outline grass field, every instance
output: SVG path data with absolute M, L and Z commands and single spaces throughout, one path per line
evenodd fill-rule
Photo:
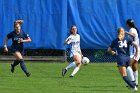
M 27 65 L 29 71 L 32 73 L 31 77 L 26 77 L 25 75 L 20 68 L 20 66 L 17 66 L 15 72 L 16 73 L 11 73 L 10 70 L 10 63 L 0 63 L 0 93 L 131 93 L 133 92 L 129 89 L 128 89 L 125 87 L 126 85 L 120 76 L 120 75 L 117 68 L 115 63 L 95 64 L 90 64 L 86 66 L 82 66 L 80 70 L 76 75 L 74 78 L 69 78 L 69 76 L 72 71 L 72 69 L 68 71 L 68 72 L 64 78 L 61 76 L 61 72 L 62 68 L 68 65 L 68 63 L 33 63 L 29 62 L 25 64 Z

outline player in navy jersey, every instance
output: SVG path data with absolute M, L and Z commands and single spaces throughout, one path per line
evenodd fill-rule
M 125 36 L 125 32 L 123 28 L 119 28 L 118 31 L 118 38 L 117 38 L 114 40 L 112 42 L 110 46 L 107 51 L 113 55 L 116 55 L 118 68 L 121 75 L 126 83 L 131 87 L 133 91 L 137 91 L 137 87 L 135 86 L 134 82 L 133 82 L 130 80 L 129 79 L 127 76 L 126 68 L 129 66 L 130 66 L 130 57 L 129 50 L 129 46 L 132 45 L 135 47 L 136 51 L 134 56 L 137 57 L 138 55 L 138 45 L 130 39 L 126 39 Z M 112 50 L 115 48 L 116 50 L 116 52 Z
M 19 63 L 21 68 L 25 73 L 28 78 L 31 74 L 27 71 L 27 70 L 26 66 L 25 66 L 23 58 L 24 52 L 24 47 L 23 43 L 26 42 L 31 42 L 31 39 L 28 34 L 27 34 L 23 31 L 21 30 L 21 26 L 20 26 L 23 22 L 23 20 L 16 20 L 14 23 L 14 31 L 13 31 L 8 34 L 7 35 L 4 42 L 4 52 L 8 52 L 7 43 L 9 39 L 12 39 L 12 43 L 11 48 L 12 52 L 16 59 L 11 65 L 11 72 L 14 73 L 15 67 L 15 65 L 16 67 Z

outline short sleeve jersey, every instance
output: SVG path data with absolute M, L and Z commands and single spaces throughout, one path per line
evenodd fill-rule
M 73 35 L 71 34 L 66 40 L 70 39 L 71 40 L 67 43 L 71 45 L 70 46 L 72 52 L 76 52 L 81 51 L 80 46 L 80 35 L 79 34 Z
M 130 55 L 129 52 L 129 45 L 133 44 L 132 43 L 132 40 L 130 39 L 126 39 L 126 38 L 122 40 L 118 40 L 120 39 L 118 38 L 114 40 L 113 40 L 110 46 L 110 48 L 114 49 L 115 47 L 117 55 L 125 55 L 129 56 Z
M 129 31 L 130 33 L 134 33 L 135 35 L 135 37 L 128 36 L 133 40 L 133 41 L 137 43 L 138 46 L 139 44 L 139 39 L 138 34 L 135 28 L 131 28 Z M 134 49 L 134 46 L 130 46 L 130 55 L 135 55 L 133 54 L 137 51 Z
M 23 39 L 23 40 L 28 38 L 30 36 L 23 31 L 19 31 L 21 32 L 17 34 L 16 31 L 13 31 L 11 32 L 8 34 L 7 33 L 7 38 L 10 39 L 12 39 L 12 46 L 17 47 L 23 47 L 23 42 L 20 42 L 21 39 Z

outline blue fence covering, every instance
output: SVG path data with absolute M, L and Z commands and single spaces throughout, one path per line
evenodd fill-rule
M 139 13 L 140 5 L 140 0 L 0 0 L 0 47 L 3 47 L 3 42 L 6 35 L 8 33 L 13 30 L 13 24 L 14 20 L 21 19 L 25 20 L 24 21 L 24 25 L 23 23 L 22 28 L 26 33 L 28 33 L 32 39 L 32 43 L 27 43 L 26 42 L 25 47 L 33 49 L 41 48 L 50 49 L 60 49 L 64 50 L 66 47 L 63 46 L 63 42 L 64 42 L 68 34 L 70 26 L 73 24 L 77 25 L 78 29 L 78 32 L 81 36 L 81 48 L 84 49 L 106 49 L 110 43 L 116 36 L 116 29 L 119 27 L 124 27 L 127 31 L 126 27 L 125 22 L 128 18 L 132 18 L 134 19 L 137 26 L 140 27 L 140 11 Z M 11 42 L 7 44 L 10 46 Z

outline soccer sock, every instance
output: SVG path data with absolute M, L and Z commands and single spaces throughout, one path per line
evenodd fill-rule
M 73 76 L 79 71 L 79 67 L 76 67 L 73 71 L 71 75 L 72 76 Z
M 127 75 L 131 81 L 135 81 L 135 80 L 132 68 L 129 66 L 128 66 L 126 70 L 127 74 Z
M 138 70 L 137 70 L 133 72 L 135 80 L 136 85 L 138 85 Z
M 17 65 L 21 62 L 18 60 L 14 60 L 13 65 L 12 63 L 12 67 L 18 66 Z
M 22 70 L 27 74 L 28 72 L 26 67 L 24 63 L 24 60 L 20 60 L 20 65 Z
M 73 67 L 76 67 L 76 63 L 74 62 L 72 62 L 72 63 L 68 65 L 65 69 L 67 70 Z
M 126 76 L 123 76 L 124 81 L 132 88 L 135 88 L 135 86 L 133 82 L 129 80 L 130 79 Z

